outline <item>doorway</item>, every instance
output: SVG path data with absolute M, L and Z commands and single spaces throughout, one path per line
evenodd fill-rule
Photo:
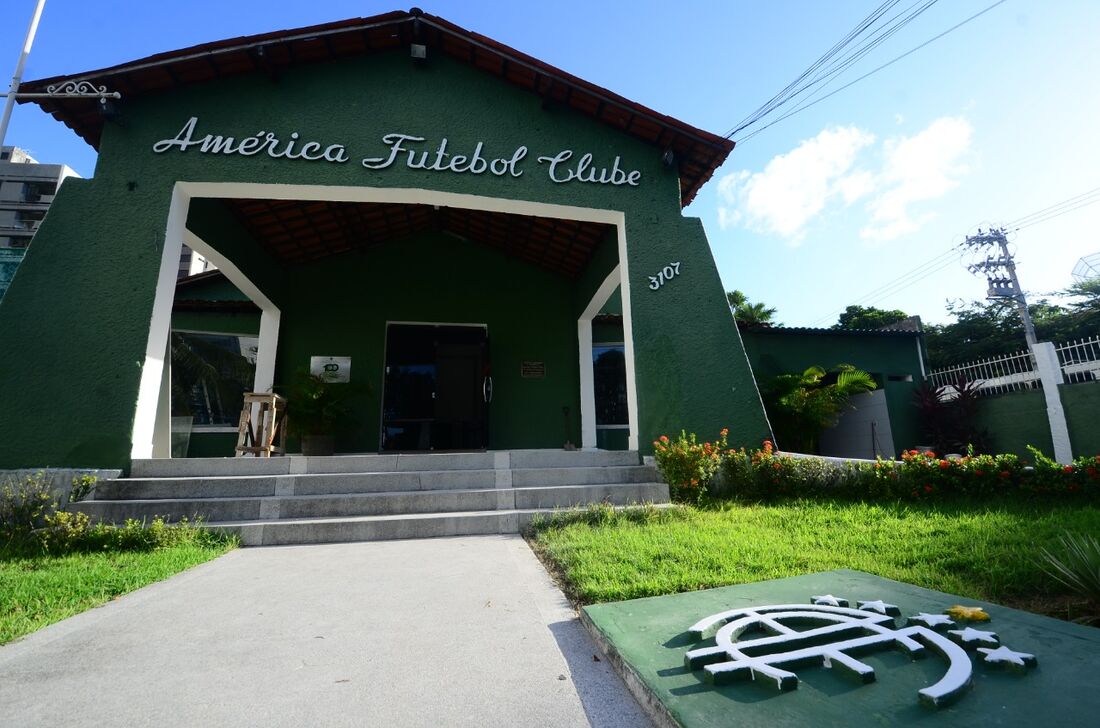
M 488 417 L 492 394 L 492 380 L 489 363 L 489 339 L 486 325 L 406 324 L 388 323 L 386 338 L 381 438 L 380 449 L 384 451 L 440 451 L 485 450 L 488 446 Z

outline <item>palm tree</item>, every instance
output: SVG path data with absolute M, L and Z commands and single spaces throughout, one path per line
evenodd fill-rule
M 747 326 L 772 326 L 777 309 L 773 307 L 768 307 L 762 303 L 750 303 L 744 293 L 739 290 L 727 291 L 727 300 L 736 321 Z
M 821 432 L 835 425 L 852 395 L 874 390 L 877 386 L 871 375 L 848 364 L 840 364 L 835 369 L 835 381 L 826 384 L 827 372 L 819 366 L 812 366 L 799 374 L 786 374 L 775 377 L 765 391 L 766 408 L 772 423 L 778 443 L 782 448 L 797 452 L 816 453 Z

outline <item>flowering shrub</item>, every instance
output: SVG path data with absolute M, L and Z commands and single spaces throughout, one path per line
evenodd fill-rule
M 1061 465 L 1034 449 L 1035 465 L 1030 465 L 1014 454 L 977 455 L 970 451 L 963 458 L 941 459 L 932 452 L 906 451 L 900 461 L 840 462 L 798 457 L 776 452 L 770 442 L 765 441 L 761 449 L 749 452 L 744 449 L 729 451 L 723 459 L 720 486 L 711 489 L 714 496 L 764 500 L 782 497 L 828 497 L 833 498 L 926 500 L 957 496 L 976 497 L 996 497 L 1005 495 L 1080 498 L 1100 498 L 1100 456 L 1079 458 L 1071 465 Z
M 653 443 L 657 466 L 669 486 L 671 499 L 675 502 L 697 502 L 705 494 L 713 476 L 719 469 L 727 444 L 728 429 L 723 428 L 716 441 L 699 443 L 695 433 L 688 434 L 683 429 L 675 441 L 664 435 Z

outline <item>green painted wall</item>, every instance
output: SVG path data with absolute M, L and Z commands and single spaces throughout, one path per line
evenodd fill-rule
M 571 427 L 567 437 L 579 441 L 579 390 L 577 326 L 573 305 L 575 286 L 570 280 L 534 267 L 482 245 L 443 234 L 429 234 L 383 244 L 364 254 L 345 254 L 297 269 L 283 309 L 276 382 L 287 382 L 295 370 L 308 366 L 310 355 L 352 356 L 352 380 L 372 390 L 361 397 L 355 422 L 336 444 L 341 451 L 377 451 L 386 321 L 488 324 L 494 393 L 490 414 L 490 448 L 561 447 L 567 436 L 562 408 L 570 407 Z M 546 362 L 547 376 L 543 379 L 521 379 L 520 366 L 525 359 Z M 432 265 L 408 266 L 408 260 L 432 261 Z
M 0 308 L 0 338 L 13 355 L 0 358 L 0 468 L 45 465 L 127 467 L 135 405 L 173 186 L 176 180 L 421 188 L 621 211 L 625 216 L 643 450 L 656 435 L 686 427 L 707 434 L 729 425 L 733 442 L 755 442 L 769 433 L 701 222 L 681 216 L 677 174 L 660 162 L 661 151 L 565 108 L 544 109 L 540 98 L 445 57 L 434 57 L 420 68 L 401 52 L 301 67 L 281 73 L 275 81 L 258 73 L 122 102 L 122 123 L 106 125 L 94 180 L 71 180 L 60 190 Z M 430 150 L 445 136 L 453 153 L 467 152 L 483 140 L 486 156 L 506 156 L 522 144 L 531 148 L 518 178 L 405 169 L 367 170 L 358 161 L 385 153 L 380 137 L 397 131 L 427 137 Z M 350 161 L 343 164 L 172 151 L 154 155 L 152 144 L 175 136 L 191 116 L 199 117 L 198 132 L 245 136 L 264 130 L 347 147 Z M 290 272 L 247 255 L 251 242 L 241 237 L 238 223 L 220 205 L 195 202 L 188 216 L 188 228 L 229 255 L 277 304 L 288 294 Z M 622 166 L 643 173 L 639 187 L 553 182 L 535 158 L 565 149 L 592 153 L 607 161 L 618 154 Z M 648 278 L 673 260 L 682 262 L 681 275 L 656 292 L 648 289 Z M 424 260 L 405 260 L 400 265 L 424 267 Z
M 172 315 L 172 330 L 248 335 L 258 335 L 260 314 L 256 313 L 217 312 L 213 311 L 174 311 Z
M 1047 417 L 1044 395 L 1041 390 L 1026 390 L 981 399 L 976 424 L 990 433 L 992 451 L 1014 453 L 1031 460 L 1027 445 L 1037 447 L 1049 456 L 1053 456 L 1053 445 Z
M 1075 456 L 1087 455 L 1091 456 L 1100 454 L 1100 381 L 1062 385 L 1059 390 L 1069 430 L 1072 450 Z
M 190 280 L 184 279 L 183 283 L 177 285 L 176 300 L 228 301 L 249 301 L 248 297 L 222 275 L 218 274 L 197 280 Z
M 742 332 L 745 348 L 761 388 L 765 388 L 769 380 L 780 374 L 798 372 L 816 364 L 827 369 L 842 363 L 851 364 L 873 375 L 885 392 L 895 447 L 898 451 L 919 445 L 920 436 L 916 409 L 912 403 L 913 393 L 922 380 L 921 365 L 915 337 L 801 332 L 778 329 L 755 329 Z M 889 375 L 912 376 L 912 382 L 889 381 Z

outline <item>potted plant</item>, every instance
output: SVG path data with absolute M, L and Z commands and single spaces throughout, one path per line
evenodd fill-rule
M 304 369 L 298 371 L 287 393 L 287 412 L 289 428 L 300 437 L 302 454 L 308 456 L 324 456 L 334 454 L 335 434 L 340 424 L 347 418 L 351 411 L 348 399 L 350 393 L 349 384 L 333 382 L 321 375 L 313 374 Z

